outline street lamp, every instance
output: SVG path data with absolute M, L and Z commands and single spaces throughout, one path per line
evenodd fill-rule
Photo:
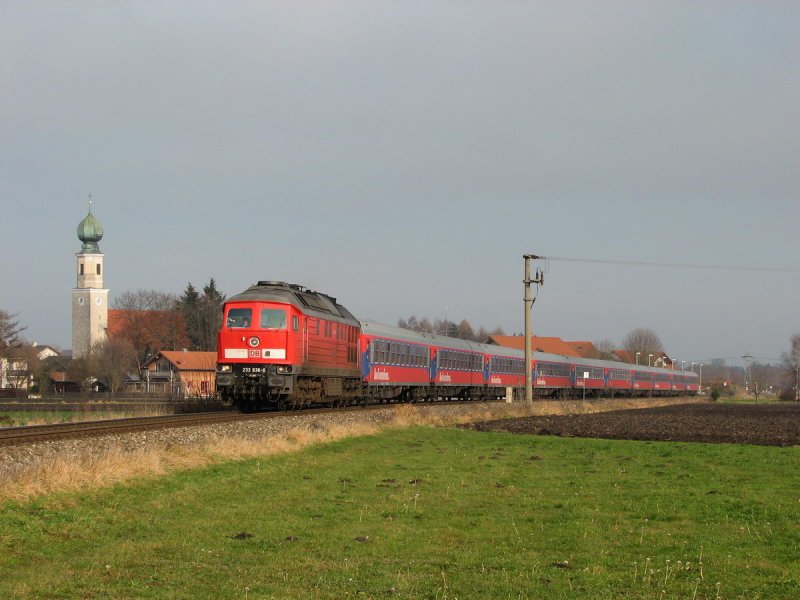
M 651 366 L 651 361 L 653 354 L 649 354 L 648 357 L 648 366 Z
M 642 352 L 636 352 L 636 363 L 638 366 L 639 362 L 639 357 L 641 353 Z
M 702 371 L 703 363 L 699 363 L 699 391 L 702 392 Z

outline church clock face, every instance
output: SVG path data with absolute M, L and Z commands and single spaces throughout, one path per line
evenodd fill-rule
M 96 305 L 98 305 L 98 306 L 102 304 L 102 298 L 98 297 L 97 297 L 95 301 Z
M 85 300 L 83 297 L 79 297 L 77 300 L 77 303 L 82 306 L 85 302 Z

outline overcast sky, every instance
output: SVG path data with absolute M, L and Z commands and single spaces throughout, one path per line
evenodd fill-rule
M 0 307 L 17 314 L 29 339 L 67 349 L 71 342 L 71 290 L 75 285 L 76 224 L 86 215 L 88 193 L 106 233 L 101 243 L 111 300 L 121 292 L 148 289 L 180 294 L 189 281 L 199 287 L 213 277 L 228 296 L 261 279 L 293 281 L 335 296 L 358 317 L 393 324 L 401 317 L 445 318 L 519 333 L 523 322 L 523 255 L 780 269 L 785 271 L 668 268 L 551 260 L 533 311 L 535 333 L 571 339 L 620 341 L 635 326 L 655 329 L 671 355 L 691 362 L 740 355 L 779 357 L 800 325 L 800 2 L 464 2 L 311 2 L 19 1 L 0 2 Z

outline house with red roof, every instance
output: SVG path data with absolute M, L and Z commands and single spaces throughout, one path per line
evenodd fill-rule
M 531 336 L 531 348 L 532 352 L 541 352 L 566 356 L 578 357 L 582 356 L 579 352 L 568 343 L 557 337 L 553 337 Z M 493 335 L 489 337 L 488 343 L 505 347 L 514 348 L 524 351 L 524 336 Z
M 215 376 L 216 352 L 182 351 L 162 351 L 151 358 L 143 365 L 143 385 L 146 391 L 153 392 L 161 392 L 168 395 L 182 397 L 207 397 L 213 395 L 215 391 Z
M 601 353 L 597 349 L 592 342 L 586 341 L 567 341 L 566 343 L 576 351 L 581 357 L 594 359 L 601 357 Z

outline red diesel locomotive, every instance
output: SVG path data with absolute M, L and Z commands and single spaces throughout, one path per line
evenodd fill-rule
M 281 282 L 261 281 L 225 302 L 222 326 L 218 334 L 217 389 L 223 399 L 244 408 L 259 408 L 270 405 L 286 408 L 292 405 L 306 405 L 326 399 L 344 400 L 358 398 L 361 386 L 358 351 L 360 325 L 350 312 L 331 297 L 302 287 Z
M 247 411 L 271 407 L 296 408 L 318 404 L 339 405 L 361 402 L 416 401 L 442 398 L 493 399 L 523 396 L 525 383 L 524 353 L 520 350 L 421 333 L 376 323 L 360 322 L 332 297 L 295 284 L 261 281 L 225 302 L 222 326 L 218 334 L 217 391 L 222 399 Z M 535 396 L 561 397 L 577 393 L 591 396 L 614 395 L 694 394 L 699 390 L 695 373 L 615 362 L 546 354 L 534 352 L 531 364 Z

